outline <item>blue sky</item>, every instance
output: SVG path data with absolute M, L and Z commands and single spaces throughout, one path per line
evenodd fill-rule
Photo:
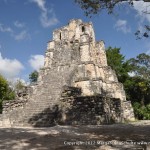
M 96 40 L 104 40 L 107 48 L 109 46 L 121 48 L 121 53 L 126 56 L 127 59 L 136 56 L 140 53 L 144 52 L 150 55 L 150 38 L 148 39 L 136 40 L 136 37 L 134 35 L 137 29 L 143 30 L 143 24 L 150 24 L 150 15 L 146 15 L 142 13 L 143 10 L 148 9 L 150 10 L 150 7 L 147 7 L 149 3 L 144 3 L 143 1 L 137 2 L 133 2 L 135 7 L 131 8 L 125 4 L 121 4 L 120 6 L 115 9 L 115 13 L 112 15 L 108 15 L 105 11 L 91 18 L 85 17 L 83 12 L 73 0 L 64 0 L 66 1 L 58 0 L 0 0 L 0 74 L 3 74 L 6 78 L 11 79 L 21 78 L 27 80 L 29 75 L 33 70 L 38 69 L 43 65 L 43 60 L 46 49 L 47 42 L 52 39 L 52 31 L 55 29 L 65 25 L 69 22 L 70 19 L 81 19 L 85 22 L 93 21 L 94 28 L 96 36 Z

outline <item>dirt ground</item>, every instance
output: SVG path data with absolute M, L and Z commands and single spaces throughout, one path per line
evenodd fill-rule
M 122 124 L 104 125 L 94 126 L 90 125 L 86 126 L 60 126 L 58 125 L 53 127 L 43 128 L 0 128 L 0 150 L 150 150 L 150 120 L 148 121 L 141 121 L 128 124 Z

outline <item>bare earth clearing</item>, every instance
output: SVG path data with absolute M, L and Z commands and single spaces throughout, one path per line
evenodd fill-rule
M 142 121 L 129 124 L 117 124 L 111 125 L 89 126 L 57 126 L 46 128 L 0 128 L 0 150 L 80 150 L 84 149 L 89 150 L 141 150 L 150 150 L 150 121 Z

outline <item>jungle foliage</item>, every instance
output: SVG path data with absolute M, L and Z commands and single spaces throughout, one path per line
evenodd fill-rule
M 127 99 L 127 100 L 131 100 L 132 103 L 134 108 L 135 115 L 137 119 L 150 119 L 150 56 L 144 53 L 140 54 L 135 58 L 132 58 L 128 60 L 125 60 L 125 56 L 123 56 L 120 52 L 120 48 L 115 48 L 109 47 L 106 51 L 108 63 L 109 67 L 110 66 L 115 70 L 118 77 L 118 80 L 122 83 L 123 83 L 125 91 L 126 91 Z

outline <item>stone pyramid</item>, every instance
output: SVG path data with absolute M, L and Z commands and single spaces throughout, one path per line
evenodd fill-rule
M 37 84 L 29 87 L 29 91 L 25 100 L 24 96 L 21 100 L 7 101 L 3 104 L 2 125 L 23 126 L 50 126 L 56 124 L 106 124 L 118 122 L 122 122 L 125 120 L 134 120 L 134 115 L 132 106 L 130 101 L 126 101 L 126 95 L 122 84 L 118 82 L 118 80 L 114 70 L 112 70 L 110 66 L 107 65 L 107 61 L 104 42 L 102 41 L 97 42 L 95 39 L 95 35 L 92 23 L 85 23 L 78 19 L 77 20 L 73 19 L 68 24 L 68 25 L 54 31 L 53 34 L 53 39 L 47 43 L 47 50 L 46 50 L 44 67 L 40 69 Z

